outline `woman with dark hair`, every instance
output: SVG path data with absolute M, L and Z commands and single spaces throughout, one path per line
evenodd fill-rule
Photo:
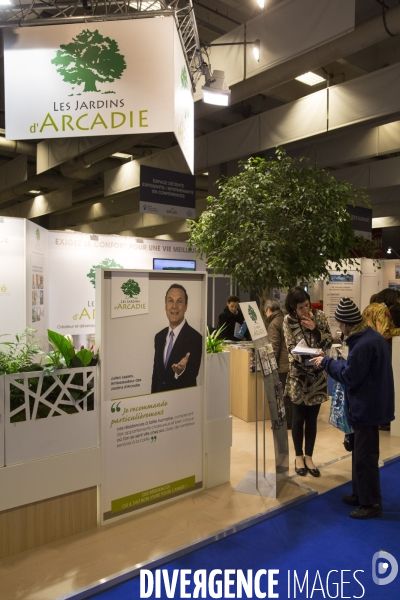
M 292 351 L 300 341 L 304 341 L 307 346 L 313 348 L 319 348 L 324 351 L 332 345 L 332 337 L 327 320 L 323 312 L 318 310 L 311 310 L 310 296 L 302 287 L 293 287 L 286 296 L 285 307 L 288 314 L 284 317 L 283 330 L 289 355 L 289 369 L 285 393 L 291 400 L 293 404 L 292 436 L 295 449 L 295 470 L 297 474 L 303 476 L 308 473 L 317 478 L 321 472 L 316 468 L 312 458 L 317 430 L 317 419 L 321 403 L 328 399 L 326 374 L 322 369 L 315 370 L 310 362 L 309 357 L 302 355 L 291 355 Z
M 398 291 L 389 288 L 385 288 L 371 298 L 371 304 L 365 308 L 362 314 L 363 319 L 366 321 L 367 325 L 374 329 L 384 337 L 388 341 L 394 336 L 400 335 L 400 328 L 395 326 L 391 313 L 391 311 L 398 301 Z

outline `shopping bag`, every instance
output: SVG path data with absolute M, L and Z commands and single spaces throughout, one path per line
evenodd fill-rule
M 340 382 L 335 381 L 333 386 L 332 397 L 332 401 L 330 409 L 329 422 L 335 427 L 346 434 L 352 433 L 353 431 L 352 427 L 348 422 L 345 414 L 345 410 L 344 387 Z

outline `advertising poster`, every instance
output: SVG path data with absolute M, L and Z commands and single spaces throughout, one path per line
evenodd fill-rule
M 96 318 L 99 335 L 99 348 L 101 361 L 102 459 L 101 513 L 103 522 L 129 514 L 134 511 L 203 488 L 203 364 L 205 292 L 205 274 L 99 270 L 97 277 L 97 301 L 102 308 Z M 120 308 L 115 315 L 116 299 L 131 301 L 130 294 L 134 286 L 139 301 L 129 302 L 130 310 Z M 144 281 L 148 281 L 148 305 L 140 295 Z
M 263 320 L 256 302 L 241 302 L 240 305 L 242 312 L 250 334 L 253 341 L 254 341 L 268 335 L 263 321 Z
M 348 271 L 347 273 L 335 272 L 331 272 L 328 285 L 324 284 L 323 310 L 328 320 L 328 323 L 333 334 L 338 329 L 334 314 L 341 298 L 346 297 L 350 298 L 357 306 L 360 306 L 360 274 L 356 271 Z
M 62 334 L 72 334 L 75 347 L 85 346 L 89 348 L 94 345 L 95 321 L 95 274 L 97 268 L 142 269 L 152 270 L 154 259 L 196 260 L 196 270 L 205 270 L 205 262 L 197 259 L 194 252 L 189 252 L 186 243 L 161 240 L 137 239 L 130 237 L 99 235 L 92 235 L 80 233 L 56 232 L 48 232 L 49 264 L 49 328 Z
M 49 303 L 48 296 L 47 260 L 48 246 L 48 231 L 32 222 L 26 220 L 26 270 L 27 310 L 26 323 L 36 330 L 36 337 L 42 339 L 47 339 L 48 317 L 48 307 Z

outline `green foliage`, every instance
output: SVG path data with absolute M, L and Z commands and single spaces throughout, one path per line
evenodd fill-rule
M 140 287 L 138 283 L 134 280 L 130 279 L 124 283 L 121 287 L 121 289 L 125 296 L 132 298 L 140 293 Z
M 92 266 L 92 267 L 87 275 L 94 288 L 95 286 L 95 269 L 98 268 L 123 268 L 123 266 L 116 263 L 114 259 L 110 259 L 106 258 L 97 265 Z
M 36 330 L 31 328 L 27 328 L 20 334 L 15 335 L 15 341 L 9 342 L 0 342 L 1 346 L 6 346 L 6 350 L 0 350 L 0 375 L 5 374 L 10 374 L 35 370 L 42 367 L 34 362 L 38 354 L 42 352 L 40 345 L 34 336 Z
M 198 221 L 188 221 L 190 229 L 189 249 L 195 249 L 200 256 L 206 253 L 208 266 L 217 274 L 231 275 L 243 291 L 257 291 L 261 297 L 264 288 L 293 286 L 298 280 L 307 281 L 314 278 L 328 278 L 327 262 L 332 261 L 335 270 L 345 270 L 345 260 L 356 267 L 355 259 L 351 258 L 356 239 L 352 227 L 351 217 L 346 209 L 346 205 L 354 205 L 357 200 L 368 206 L 368 199 L 364 192 L 353 188 L 351 184 L 334 179 L 324 170 L 311 166 L 306 159 L 295 160 L 287 156 L 284 150 L 277 148 L 276 159 L 268 162 L 261 158 L 251 158 L 241 164 L 242 170 L 237 176 L 221 178 L 218 183 L 220 194 L 218 198 L 208 197 L 208 208 L 201 215 Z
M 66 82 L 79 85 L 85 83 L 84 92 L 98 92 L 95 82 L 110 82 L 121 78 L 123 71 L 127 68 L 124 56 L 120 54 L 117 42 L 108 37 L 103 37 L 98 30 L 92 31 L 85 29 L 75 37 L 71 43 L 61 45 L 51 63 L 57 66 L 57 71 Z
M 207 327 L 206 346 L 206 353 L 217 353 L 224 352 L 224 339 L 219 337 L 223 331 L 226 327 L 226 323 L 217 330 L 211 333 L 209 331 Z
M 80 368 L 85 367 L 97 362 L 98 357 L 94 355 L 92 351 L 87 349 L 82 349 L 77 352 L 71 342 L 64 336 L 51 330 L 47 330 L 49 342 L 53 348 L 46 356 L 47 363 L 43 369 L 46 375 L 48 375 L 57 370 L 65 368 Z

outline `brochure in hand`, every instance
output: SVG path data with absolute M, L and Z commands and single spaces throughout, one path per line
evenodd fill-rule
M 320 350 L 321 349 L 308 347 L 305 341 L 306 340 L 301 340 L 297 345 L 291 352 L 292 355 L 300 355 L 315 356 L 319 356 L 320 354 Z

